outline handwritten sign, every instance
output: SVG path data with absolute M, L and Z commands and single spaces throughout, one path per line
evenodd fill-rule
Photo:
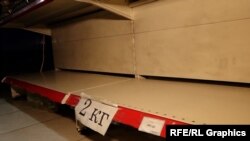
M 139 127 L 139 131 L 141 131 L 152 134 L 159 136 L 161 135 L 161 132 L 165 123 L 165 121 L 163 120 L 156 119 L 148 117 L 144 117 Z
M 87 127 L 103 135 L 105 135 L 106 132 L 108 128 L 112 121 L 112 120 L 118 109 L 119 108 L 115 107 L 101 103 L 91 99 L 86 98 L 82 98 L 79 102 L 77 106 L 75 107 L 76 119 L 77 120 Z

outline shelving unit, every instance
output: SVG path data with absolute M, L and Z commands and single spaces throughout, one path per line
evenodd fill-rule
M 250 113 L 248 108 L 250 107 L 250 88 L 197 83 L 168 81 L 164 80 L 149 80 L 147 79 L 141 80 L 125 77 L 77 72 L 63 71 L 57 71 L 55 72 L 49 72 L 6 77 L 3 81 L 13 86 L 21 88 L 48 98 L 53 101 L 72 106 L 76 106 L 83 93 L 101 102 L 103 101 L 118 105 L 119 109 L 114 118 L 114 121 L 138 128 L 140 125 L 143 117 L 149 117 L 157 119 L 164 120 L 166 125 L 177 124 L 250 124 Z M 166 137 L 165 126 L 161 134 L 162 137 Z
M 35 25 L 45 26 L 52 39 L 53 53 L 55 68 L 59 70 L 80 70 L 78 71 L 55 71 L 6 77 L 3 82 L 40 95 L 58 103 L 65 104 L 76 107 L 82 97 L 89 97 L 101 103 L 116 105 L 118 109 L 113 120 L 136 128 L 140 127 L 144 118 L 147 117 L 164 121 L 166 125 L 161 131 L 160 137 L 166 137 L 165 129 L 167 125 L 178 124 L 184 125 L 189 124 L 250 124 L 250 87 L 244 87 L 168 80 L 164 78 L 192 79 L 202 81 L 231 82 L 239 84 L 249 84 L 250 56 L 249 43 L 250 30 L 249 26 L 250 22 L 249 17 L 250 2 L 243 0 L 236 2 L 232 0 L 212 1 L 186 0 L 173 2 L 167 1 L 145 0 L 76 0 L 72 1 L 64 0 L 55 0 L 39 9 L 27 8 L 34 11 L 12 21 L 14 25 L 18 23 L 22 24 L 14 27 L 24 28 L 29 27 L 35 31 Z M 141 76 L 151 76 L 155 78 L 161 77 L 161 80 L 151 79 L 136 79 Z M 136 76 L 136 78 L 114 75 L 113 74 Z M 95 72 L 89 73 L 79 71 Z

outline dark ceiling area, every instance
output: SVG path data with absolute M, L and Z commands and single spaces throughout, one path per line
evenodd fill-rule
M 19 12 L 24 11 L 22 12 L 26 11 L 24 9 L 28 10 L 27 7 L 30 7 L 32 4 L 34 7 L 34 4 L 37 5 L 40 3 L 46 2 L 43 0 L 38 0 L 40 1 L 36 0 L 0 0 L 0 24 L 3 24 L 7 22 L 12 18 L 15 16 L 17 16 L 22 13 Z
M 7 17 L 27 6 L 31 3 L 35 1 L 36 0 L 0 0 L 0 20 L 2 20 Z
M 0 14 L 0 26 L 11 27 L 30 27 L 36 25 L 49 25 L 74 17 L 90 13 L 99 10 L 100 8 L 94 6 L 89 4 L 73 0 L 0 0 L 0 5 L 1 3 L 0 9 L 1 13 Z
M 88 15 L 95 12 L 99 11 L 103 9 L 107 10 L 119 15 L 124 16 L 129 19 L 132 19 L 129 13 L 130 8 L 137 5 L 141 3 L 145 3 L 155 1 L 153 0 L 0 0 L 0 27 L 4 27 L 27 28 L 39 25 L 47 26 L 59 23 L 76 17 Z

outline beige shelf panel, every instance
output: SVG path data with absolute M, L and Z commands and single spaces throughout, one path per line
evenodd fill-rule
M 70 93 L 80 91 L 85 89 L 89 89 L 98 87 L 102 86 L 121 82 L 129 80 L 129 78 L 110 76 L 97 74 L 85 73 L 76 72 L 64 71 L 58 71 L 54 72 L 53 71 L 49 72 L 41 73 L 27 74 L 21 75 L 12 77 L 12 78 L 27 82 L 31 84 L 32 84 L 50 89 L 60 92 L 65 93 Z
M 36 85 L 65 93 L 72 93 L 78 95 L 82 92 L 98 100 L 111 102 L 120 106 L 130 108 L 144 112 L 192 124 L 250 124 L 250 88 L 229 86 L 184 82 L 180 82 L 161 80 L 138 80 L 130 78 L 86 73 L 61 71 L 57 72 L 49 72 L 41 74 L 35 74 L 23 75 L 12 77 L 15 79 L 21 80 Z
M 246 88 L 238 87 L 215 85 L 180 82 L 168 81 L 146 80 L 129 80 L 129 81 L 107 86 L 97 88 L 84 91 L 87 94 L 98 99 L 112 102 L 121 106 L 127 107 L 156 115 L 157 115 L 191 124 L 250 124 L 250 88 Z

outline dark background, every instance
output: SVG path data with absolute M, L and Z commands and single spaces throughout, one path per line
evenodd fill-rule
M 52 41 L 50 36 L 45 35 L 25 30 L 20 29 L 4 28 L 0 28 L 0 80 L 2 80 L 5 76 L 9 75 L 13 75 L 22 73 L 39 72 L 41 67 L 43 54 L 43 36 L 45 36 L 45 48 L 44 52 L 45 56 L 44 60 L 43 71 L 46 71 L 54 69 L 53 57 L 52 48 Z M 4 89 L 8 86 L 6 85 L 1 83 L 0 85 L 0 89 Z

